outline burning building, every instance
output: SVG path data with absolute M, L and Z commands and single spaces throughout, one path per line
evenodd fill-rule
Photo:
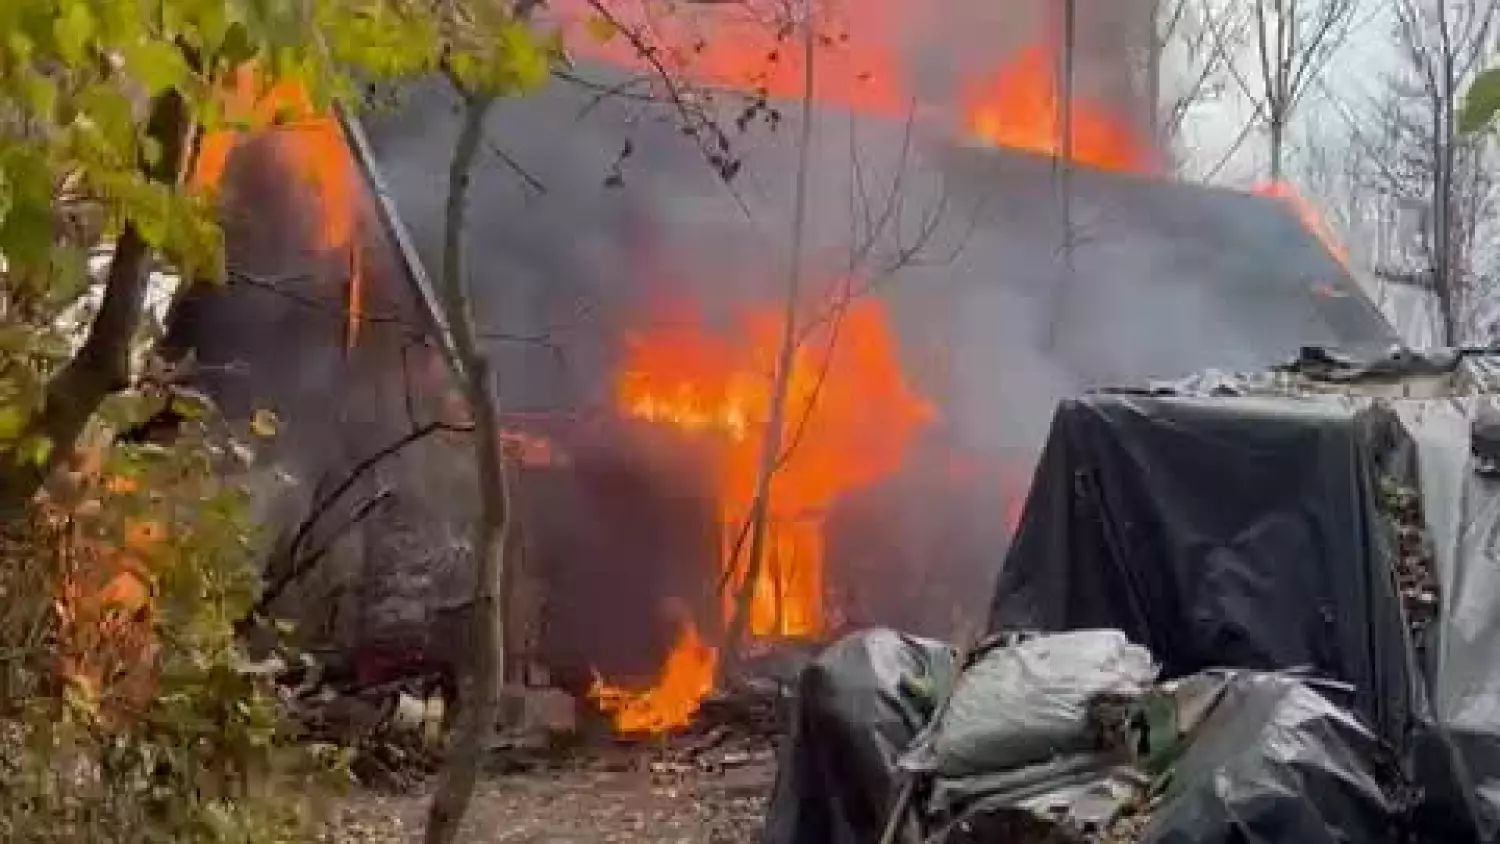
M 765 639 L 820 638 L 853 621 L 942 628 L 954 611 L 979 613 L 1056 400 L 1092 386 L 1184 375 L 1207 368 L 1259 370 L 1311 345 L 1382 351 L 1396 338 L 1320 236 L 1286 200 L 1169 182 L 1132 118 L 1079 90 L 1060 142 L 1052 48 L 1023 40 L 953 92 L 953 120 L 931 120 L 909 107 L 918 87 L 939 84 L 917 72 L 867 74 L 855 54 L 817 88 L 803 300 L 765 572 L 750 589 L 750 633 Z M 715 637 L 744 578 L 742 536 L 768 417 L 770 374 L 780 331 L 798 117 L 776 104 L 791 58 L 752 81 L 723 39 L 700 55 L 694 77 L 740 88 L 709 104 L 730 128 L 705 154 L 706 124 L 683 125 L 681 113 L 630 97 L 599 97 L 612 82 L 565 82 L 496 108 L 469 215 L 476 308 L 493 350 L 510 441 L 547 444 L 514 452 L 522 464 L 519 596 L 527 596 L 522 654 L 615 711 L 621 727 L 657 730 L 682 718 L 712 685 Z M 234 414 L 270 402 L 288 423 L 278 462 L 300 486 L 277 495 L 267 521 L 339 546 L 326 575 L 299 588 L 348 610 L 329 634 L 372 653 L 430 655 L 447 610 L 463 608 L 468 568 L 459 527 L 470 517 L 472 479 L 462 445 L 430 437 L 364 475 L 348 498 L 328 505 L 319 494 L 407 432 L 445 414 L 451 398 L 425 334 L 422 314 L 340 133 L 316 122 L 235 145 L 199 168 L 222 185 L 233 285 L 191 297 L 175 317 L 172 342 L 197 351 L 211 389 Z M 426 266 L 437 267 L 457 105 L 438 81 L 399 91 L 395 108 L 367 116 L 373 155 Z M 353 530 L 295 528 L 321 506 Z M 588 79 L 619 79 L 594 67 Z

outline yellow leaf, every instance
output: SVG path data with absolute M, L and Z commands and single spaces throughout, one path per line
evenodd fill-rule
M 250 424 L 250 429 L 253 434 L 259 437 L 266 438 L 274 437 L 278 432 L 279 420 L 271 410 L 259 409 L 253 414 Z

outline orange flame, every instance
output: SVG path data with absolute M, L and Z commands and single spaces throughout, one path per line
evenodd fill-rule
M 317 111 L 306 90 L 296 80 L 281 80 L 264 89 L 254 68 L 240 67 L 223 93 L 226 119 L 249 127 L 244 131 L 228 129 L 209 132 L 201 140 L 190 178 L 192 186 L 203 189 L 219 186 L 232 150 L 252 132 L 269 139 L 288 171 L 308 186 L 317 208 L 317 246 L 326 250 L 349 253 L 349 284 L 347 292 L 346 344 L 349 349 L 357 342 L 362 316 L 365 283 L 357 227 L 358 175 L 337 121 Z
M 1282 181 L 1272 181 L 1255 186 L 1251 192 L 1257 195 L 1278 200 L 1289 206 L 1307 231 L 1317 238 L 1326 251 L 1343 267 L 1347 270 L 1349 266 L 1347 253 L 1331 228 L 1311 204 L 1298 193 L 1289 183 Z
M 1068 109 L 1070 143 L 1065 144 L 1059 105 L 1060 95 L 1054 53 L 1044 44 L 1036 44 L 1021 51 L 983 84 L 971 87 L 966 98 L 966 125 L 976 138 L 993 145 L 1058 157 L 1069 151 L 1068 160 L 1106 170 L 1124 172 L 1145 172 L 1152 169 L 1152 157 L 1148 148 L 1127 123 L 1105 109 L 1075 95 Z
M 757 20 L 712 7 L 691 15 L 680 9 L 669 15 L 629 14 L 616 10 L 618 24 L 629 29 L 631 37 L 619 37 L 613 24 L 602 41 L 593 25 L 574 22 L 571 44 L 599 61 L 644 71 L 665 71 L 701 86 L 760 92 L 773 99 L 800 100 L 804 93 L 804 53 L 800 38 Z M 917 22 L 916 4 L 893 2 L 860 7 L 859 14 L 834 14 L 826 8 L 819 29 L 813 97 L 820 105 L 866 114 L 903 117 L 914 103 L 912 79 L 915 71 L 897 48 L 889 47 Z M 1045 39 L 1017 52 L 986 77 L 961 80 L 958 93 L 963 131 L 987 144 L 1055 156 L 1063 155 L 1057 48 Z M 1151 144 L 1113 107 L 1075 95 L 1068 109 L 1071 161 L 1116 172 L 1155 172 L 1158 168 Z M 587 12 L 573 9 L 570 15 L 597 23 Z M 641 58 L 641 48 L 650 50 L 651 61 Z
M 876 300 L 860 300 L 848 308 L 833 345 L 826 325 L 797 349 L 789 376 L 781 469 L 777 473 L 768 516 L 769 538 L 762 569 L 750 588 L 749 633 L 762 638 L 808 637 L 827 629 L 823 597 L 824 549 L 822 531 L 825 511 L 842 493 L 872 483 L 897 469 L 912 435 L 935 416 L 932 406 L 905 383 L 883 307 Z M 616 405 L 628 416 L 676 428 L 713 444 L 718 458 L 717 485 L 725 551 L 723 565 L 733 567 L 721 610 L 729 618 L 749 570 L 740 536 L 752 503 L 771 404 L 771 376 L 783 325 L 776 308 L 761 308 L 744 313 L 734 336 L 712 332 L 699 321 L 631 336 L 616 386 Z M 639 708 L 664 698 L 661 688 L 698 688 L 672 673 L 700 663 L 678 654 L 697 639 L 685 637 L 673 652 L 656 687 L 633 696 L 614 690 L 608 700 L 595 696 L 623 730 L 644 719 Z M 697 707 L 655 718 L 660 730 L 684 723 Z
M 702 641 L 697 628 L 690 620 L 684 620 L 679 637 L 663 665 L 657 682 L 645 692 L 634 692 L 607 684 L 597 674 L 588 695 L 605 711 L 612 713 L 614 726 L 623 733 L 659 733 L 688 722 L 697 709 L 701 700 L 712 691 L 718 653 Z
M 605 38 L 600 38 L 599 19 L 587 4 L 565 0 L 555 5 L 569 33 L 569 47 L 613 66 L 648 71 L 665 70 L 675 77 L 704 87 L 765 94 L 769 99 L 801 99 L 805 89 L 805 51 L 802 36 L 767 21 L 777 14 L 743 14 L 754 2 L 733 9 L 676 7 L 668 14 L 653 13 L 648 3 L 637 9 L 625 2 L 610 6 L 615 22 L 604 26 Z M 819 38 L 815 51 L 814 98 L 820 103 L 849 111 L 897 116 L 906 113 L 912 101 L 899 51 L 881 45 L 891 38 L 872 37 L 874 27 L 889 30 L 899 25 L 892 21 L 878 21 L 870 8 L 861 8 L 858 18 L 825 7 L 820 9 Z M 650 51 L 650 59 L 642 58 L 642 48 Z M 619 26 L 629 30 L 629 37 L 620 34 Z

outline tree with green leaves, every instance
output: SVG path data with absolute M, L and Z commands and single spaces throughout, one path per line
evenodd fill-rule
M 154 272 L 182 278 L 179 289 L 218 282 L 223 274 L 220 230 L 215 220 L 214 196 L 187 180 L 204 133 L 236 126 L 223 94 L 232 75 L 250 66 L 265 85 L 290 82 L 303 88 L 319 108 L 347 99 L 364 83 L 443 72 L 469 96 L 486 100 L 528 92 L 548 78 L 557 47 L 506 5 L 466 0 L 437 5 L 395 0 L 39 0 L 0 4 L 0 349 L 0 525 L 20 537 L 51 478 L 69 474 L 95 421 L 108 416 L 106 429 L 132 426 L 179 397 L 153 385 L 152 326 L 146 306 Z M 210 667 L 233 673 L 233 623 L 251 598 L 236 591 L 233 602 L 212 600 L 202 607 L 209 619 L 160 613 L 150 625 L 169 642 L 214 642 Z M 459 755 L 433 840 L 451 840 L 467 801 L 477 760 Z M 453 371 L 464 375 L 477 420 L 493 421 L 482 361 L 452 356 Z M 481 682 L 472 733 L 459 742 L 482 746 L 495 714 Z M 204 518 L 221 512 L 207 499 L 187 505 L 157 489 L 142 493 L 154 506 L 201 507 Z M 208 828 L 201 840 L 226 840 L 237 831 L 210 829 L 224 807 L 213 802 L 193 822 Z M 498 619 L 476 618 L 485 663 L 498 661 L 500 642 L 485 639 Z M 449 298 L 446 325 L 471 325 L 462 298 Z M 487 508 L 481 536 L 495 535 L 507 514 L 498 506 Z M 216 534 L 213 542 L 243 549 L 252 542 L 247 530 Z M 493 566 L 481 566 L 477 596 L 498 595 Z M 249 554 L 224 561 L 224 576 L 254 572 Z M 124 502 L 109 497 L 73 496 L 94 511 Z M 209 451 L 195 451 L 188 462 L 200 472 L 215 468 Z M 200 699 L 210 673 L 181 691 L 189 702 Z M 481 454 L 499 466 L 493 437 L 478 436 Z M 90 259 L 102 254 L 106 264 L 96 280 Z M 146 572 L 153 594 L 167 581 Z M 77 337 L 67 324 L 82 311 Z M 28 554 L 16 553 L 5 562 L 16 566 Z M 198 628 L 211 621 L 211 641 Z
M 211 198 L 185 182 L 198 137 L 226 124 L 223 84 L 239 67 L 253 63 L 268 81 L 293 79 L 321 104 L 353 92 L 357 82 L 435 72 L 441 62 L 466 81 L 509 93 L 527 91 L 547 78 L 549 49 L 502 7 L 478 2 L 431 6 L 399 0 L 338 0 L 313 3 L 242 0 L 51 0 L 8 4 L 0 12 L 0 254 L 4 259 L 0 308 L 0 341 L 6 352 L 0 383 L 0 515 L 14 518 L 63 459 L 104 398 L 130 385 L 133 349 L 142 327 L 150 271 L 161 264 L 196 284 L 220 278 L 220 238 Z M 103 244 L 110 256 L 97 306 L 77 352 L 57 332 L 56 319 L 91 290 L 87 258 Z

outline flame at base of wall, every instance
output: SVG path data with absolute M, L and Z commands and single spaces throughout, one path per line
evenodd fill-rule
M 906 384 L 882 302 L 870 297 L 849 304 L 834 318 L 808 332 L 795 353 L 788 379 L 781 456 L 769 499 L 764 554 L 752 583 L 746 537 L 771 410 L 772 373 L 783 325 L 777 306 L 750 308 L 741 314 L 737 333 L 713 333 L 701 319 L 631 336 L 616 386 L 617 409 L 622 415 L 673 428 L 706 443 L 716 458 L 715 481 L 723 536 L 718 578 L 726 586 L 719 610 L 726 630 L 744 594 L 748 599 L 746 627 L 751 637 L 769 641 L 815 637 L 826 629 L 823 526 L 828 509 L 845 493 L 879 481 L 899 469 L 911 438 L 936 415 L 931 405 Z M 653 686 L 633 692 L 597 680 L 591 696 L 624 732 L 657 732 L 687 723 L 713 686 L 717 655 L 691 621 L 682 621 L 680 634 Z

